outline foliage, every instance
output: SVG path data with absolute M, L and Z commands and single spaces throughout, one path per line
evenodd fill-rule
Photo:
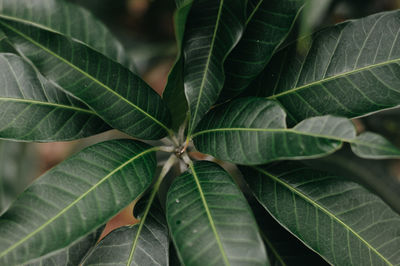
M 73 140 L 94 135 L 110 129 L 117 129 L 127 134 L 130 138 L 105 141 L 89 146 L 53 168 L 29 186 L 0 217 L 0 265 L 166 265 L 179 262 L 184 265 L 295 265 L 300 262 L 306 265 L 400 265 L 400 224 L 398 191 L 387 189 L 393 183 L 371 177 L 363 183 L 373 187 L 371 191 L 353 181 L 358 168 L 372 160 L 400 158 L 400 150 L 378 133 L 357 131 L 351 119 L 400 106 L 400 37 L 400 11 L 385 12 L 331 26 L 308 36 L 309 46 L 298 47 L 298 42 L 289 40 L 295 34 L 301 11 L 310 9 L 303 0 L 179 0 L 174 18 L 178 53 L 162 98 L 136 74 L 122 47 L 105 26 L 84 9 L 60 0 L 0 0 L 0 106 L 0 138 L 14 141 L 47 142 Z M 133 200 L 139 201 L 134 211 L 140 223 L 116 229 L 97 243 L 103 225 Z M 163 182 L 172 169 L 182 169 L 172 182 Z M 209 161 L 195 161 L 194 150 L 208 155 Z M 336 153 L 348 145 L 353 153 L 344 157 Z M 160 161 L 161 167 L 157 169 L 157 155 L 168 153 L 170 159 Z M 352 169 L 353 180 L 343 174 L 346 167 Z M 167 191 L 166 199 L 159 195 L 161 191 Z M 352 165 L 342 163 L 353 157 Z M 320 164 L 334 166 L 321 170 Z

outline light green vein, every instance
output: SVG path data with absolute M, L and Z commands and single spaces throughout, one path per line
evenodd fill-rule
M 99 85 L 125 102 L 129 105 L 136 109 L 147 117 L 149 118 L 164 129 L 165 129 L 168 134 L 171 134 L 171 130 L 165 125 L 157 119 L 142 109 L 138 106 L 128 100 L 97 79 L 91 75 L 80 68 L 76 66 L 64 58 L 55 53 L 49 49 L 45 47 L 28 36 L 11 26 L 5 23 L 0 22 L 0 24 L 19 35 L 25 39 L 41 49 L 69 66 L 77 71 L 86 77 L 90 79 Z
M 324 207 L 319 204 L 309 197 L 280 179 L 280 178 L 269 173 L 263 169 L 255 166 L 250 167 L 265 175 L 271 178 L 275 182 L 281 184 L 293 193 L 297 195 L 301 198 L 308 202 L 316 208 L 319 209 L 341 225 L 347 230 L 350 232 L 363 243 L 367 246 L 370 251 L 372 251 L 386 263 L 389 265 L 393 266 L 393 264 L 388 261 L 380 252 L 372 246 L 363 238 L 361 236 L 345 223 Z
M 80 201 L 92 192 L 99 186 L 106 181 L 113 175 L 120 170 L 137 159 L 149 153 L 157 151 L 161 148 L 158 147 L 153 147 L 138 154 L 116 168 L 100 180 L 84 193 L 63 209 L 50 219 L 44 223 L 35 230 L 30 233 L 8 248 L 1 253 L 0 254 L 0 258 L 5 256 L 8 253 L 38 233 L 62 215 L 66 213 L 66 212 L 73 207 Z
M 203 204 L 213 232 L 214 234 L 223 259 L 225 265 L 229 266 L 230 264 L 226 254 L 225 253 L 222 243 L 219 236 L 210 211 L 202 189 L 196 172 L 192 163 L 190 163 L 189 166 L 191 170 L 192 174 L 197 186 L 201 199 Z
M 15 102 L 32 104 L 37 105 L 51 106 L 52 107 L 65 109 L 69 109 L 80 112 L 84 112 L 92 115 L 96 115 L 96 113 L 90 110 L 86 109 L 79 108 L 77 107 L 59 104 L 55 103 L 38 101 L 38 100 L 25 99 L 13 98 L 0 97 L 0 101 L 9 102 Z
M 383 62 L 379 63 L 370 65 L 368 66 L 362 67 L 358 69 L 346 72 L 330 77 L 312 82 L 309 83 L 304 85 L 287 90 L 277 94 L 266 97 L 268 99 L 276 99 L 283 96 L 297 92 L 304 89 L 307 89 L 315 85 L 319 85 L 325 82 L 345 77 L 361 72 L 365 70 L 369 70 L 382 66 L 388 65 L 394 63 L 399 63 L 400 59 L 392 59 L 394 60 L 390 60 Z

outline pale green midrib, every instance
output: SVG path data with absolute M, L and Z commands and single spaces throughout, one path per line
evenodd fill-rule
M 205 69 L 200 86 L 199 94 L 195 108 L 195 112 L 193 118 L 191 122 L 191 126 L 189 127 L 188 138 L 191 134 L 193 129 L 193 124 L 196 120 L 199 107 L 201 98 L 202 98 L 203 91 L 205 84 L 207 74 L 209 67 L 211 56 L 214 50 L 214 48 L 216 36 L 217 30 L 218 32 L 219 25 L 222 9 L 224 2 L 224 0 L 220 0 L 219 10 L 218 10 L 216 23 L 212 37 L 212 42 L 211 40 L 210 48 L 205 67 L 204 69 Z
M 106 85 L 94 77 L 73 64 L 64 58 L 55 53 L 42 45 L 23 33 L 19 31 L 13 27 L 5 23 L 1 22 L 0 23 L 4 26 L 8 28 L 38 47 L 52 56 L 56 58 L 69 66 L 79 72 L 99 85 L 125 102 L 129 105 L 136 109 L 152 120 L 164 129 L 170 134 L 170 129 L 165 125 L 157 119 L 142 109 L 138 106 L 126 99 Z
M 260 6 L 263 2 L 265 0 L 260 0 L 253 10 L 249 17 L 248 18 L 245 23 L 245 26 L 249 25 L 248 24 L 251 20 L 255 14 L 258 10 Z
M 38 233 L 58 218 L 65 213 L 74 206 L 81 200 L 103 183 L 114 174 L 135 160 L 143 156 L 148 153 L 158 151 L 160 147 L 153 147 L 138 154 L 119 166 L 112 171 L 95 184 L 88 190 L 67 206 L 50 219 L 44 223 L 35 230 L 30 233 L 26 236 L 2 252 L 0 254 L 0 258 L 5 256 L 8 253 Z
M 356 232 L 350 227 L 340 219 L 330 212 L 325 208 L 306 195 L 299 191 L 295 188 L 291 187 L 290 185 L 283 181 L 279 178 L 269 173 L 263 169 L 255 166 L 250 166 L 250 167 L 267 176 L 274 180 L 275 182 L 279 183 L 285 187 L 292 192 L 296 194 L 303 199 L 308 202 L 316 208 L 320 209 L 322 211 L 330 217 L 336 221 L 349 231 L 362 242 L 371 250 L 379 256 L 383 261 L 389 265 L 393 266 L 393 264 L 388 261 L 385 257 L 372 246 L 363 238 Z
M 281 266 L 287 266 L 287 265 L 283 260 L 281 256 L 279 255 L 277 251 L 273 245 L 269 240 L 267 236 L 262 232 L 260 232 L 262 237 L 268 246 L 271 250 L 273 254 L 274 254 L 276 259 L 280 262 Z
M 294 93 L 300 90 L 311 88 L 312 86 L 324 83 L 333 80 L 337 79 L 357 73 L 366 70 L 371 69 L 389 64 L 396 63 L 400 62 L 400 59 L 392 59 L 394 60 L 390 60 L 383 62 L 359 68 L 360 69 L 353 70 L 346 72 L 333 76 L 315 81 L 298 87 L 293 88 L 277 94 L 266 97 L 266 99 L 275 99 L 284 96 L 288 94 Z
M 386 151 L 400 153 L 400 151 L 396 149 L 389 149 L 389 148 L 365 142 L 358 141 L 357 138 L 352 139 L 342 138 L 326 135 L 322 135 L 306 132 L 296 130 L 292 129 L 273 129 L 253 128 L 220 128 L 216 129 L 210 129 L 197 132 L 191 136 L 194 138 L 200 135 L 214 132 L 233 131 L 241 131 L 260 132 L 283 133 L 291 133 L 308 136 L 312 137 L 328 139 L 336 141 L 345 142 L 353 144 L 357 144 L 374 148 Z
M 59 104 L 55 103 L 47 102 L 43 102 L 36 100 L 26 99 L 14 98 L 0 97 L 0 101 L 2 101 L 11 102 L 9 101 L 15 102 L 28 103 L 37 105 L 41 105 L 50 106 L 58 108 L 69 109 L 80 112 L 84 112 L 89 114 L 96 115 L 96 113 L 90 110 L 86 109 L 82 109 L 77 107 Z
M 203 191 L 199 182 L 197 174 L 194 168 L 193 163 L 190 163 L 189 166 L 192 172 L 192 174 L 196 183 L 200 196 L 204 207 L 213 232 L 222 256 L 224 261 L 225 265 L 229 266 L 230 264 L 226 254 L 225 253 L 223 246 L 216 228 L 205 198 Z
M 175 162 L 175 158 L 176 158 L 175 154 L 172 154 L 164 165 L 156 182 L 153 187 L 150 197 L 145 209 L 143 216 L 140 220 L 140 222 L 138 230 L 135 236 L 133 244 L 126 265 L 130 266 L 131 263 L 133 259 L 136 248 L 141 232 L 146 220 L 148 213 L 150 212 L 151 206 L 153 202 L 161 184 L 165 176 L 169 171 L 174 164 Z

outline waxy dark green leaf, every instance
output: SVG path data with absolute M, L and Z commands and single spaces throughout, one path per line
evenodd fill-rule
M 193 3 L 187 22 L 183 45 L 184 55 L 184 80 L 185 94 L 188 101 L 191 121 L 189 127 L 189 135 L 204 115 L 217 100 L 224 83 L 224 75 L 223 64 L 227 56 L 239 40 L 243 32 L 244 28 L 247 1 L 239 0 L 198 0 Z
M 188 109 L 188 105 L 185 94 L 184 89 L 184 83 L 183 79 L 184 69 L 184 64 L 182 52 L 182 45 L 186 23 L 188 15 L 192 6 L 193 0 L 186 0 L 188 1 L 177 2 L 178 9 L 175 11 L 174 18 L 174 22 L 176 39 L 178 52 L 176 60 L 174 65 L 171 71 L 168 76 L 168 81 L 165 89 L 163 93 L 163 97 L 171 113 L 172 121 L 172 128 L 177 130 L 182 123 L 183 123 L 187 116 Z
M 151 185 L 156 165 L 155 154 L 156 148 L 147 145 L 133 140 L 114 140 L 93 145 L 87 148 L 53 168 L 42 176 L 25 191 L 19 197 L 0 218 L 0 265 L 7 265 L 20 264 L 65 247 L 71 243 L 102 225 L 145 191 Z
M 0 106 L 2 113 L 0 120 L 0 138 L 30 141 L 55 141 L 76 139 L 96 134 L 104 131 L 110 128 L 93 111 L 72 97 L 67 95 L 50 82 L 46 80 L 35 72 L 31 65 L 18 56 L 13 54 L 0 54 L 0 69 L 2 76 L 0 79 Z
M 168 255 L 169 249 L 168 228 L 166 223 L 164 214 L 159 204 L 154 204 L 151 209 L 140 232 L 139 231 L 139 224 L 131 226 L 124 226 L 113 231 L 102 240 L 83 262 L 82 266 L 103 264 L 112 265 L 125 265 L 129 266 L 140 265 L 146 266 L 155 265 L 168 265 Z M 138 232 L 141 235 L 137 236 Z
M 295 44 L 277 54 L 265 71 L 263 81 L 257 83 L 262 94 L 278 101 L 285 107 L 292 122 L 298 122 L 308 117 L 331 114 L 349 117 L 363 116 L 372 112 L 400 105 L 400 80 L 399 76 L 400 48 L 400 11 L 393 11 L 376 14 L 362 19 L 345 22 L 318 32 L 312 38 L 312 44 L 306 54 L 297 54 Z
M 169 113 L 161 99 L 144 81 L 124 67 L 84 45 L 64 36 L 29 25 L 1 19 L 0 26 L 14 44 L 39 70 L 47 79 L 56 83 L 64 90 L 83 101 L 111 126 L 135 137 L 147 139 L 156 139 L 164 137 L 167 133 L 170 119 Z
M 315 158 L 327 155 L 341 148 L 343 142 L 351 143 L 353 150 L 358 156 L 378 159 L 383 158 L 400 158 L 400 151 L 381 136 L 370 133 L 365 133 L 357 137 L 355 129 L 351 121 L 345 118 L 330 116 L 323 116 L 306 119 L 292 128 L 288 129 L 285 122 L 286 118 L 285 113 L 278 103 L 261 98 L 241 98 L 213 109 L 204 117 L 193 135 L 194 144 L 199 151 L 209 154 L 217 158 L 239 164 L 262 164 L 276 160 L 291 159 Z
M 166 204 L 167 220 L 176 249 L 184 265 L 265 265 L 267 261 L 265 250 L 252 212 L 246 200 L 227 172 L 214 163 L 202 161 L 191 164 L 189 170 L 176 179 L 169 189 Z
M 103 226 L 98 229 L 83 238 L 78 240 L 66 247 L 60 250 L 54 252 L 47 255 L 24 264 L 22 266 L 40 266 L 44 265 L 65 266 L 73 266 L 80 265 L 83 259 L 88 253 L 96 244 L 102 232 L 103 232 L 104 226 Z
M 135 69 L 133 63 L 126 54 L 121 44 L 110 32 L 105 26 L 86 10 L 76 5 L 63 0 L 0 0 L 0 18 L 4 18 L 33 25 L 69 36 L 82 42 L 87 45 L 133 70 Z
M 267 249 L 268 257 L 272 265 L 277 266 L 296 266 L 300 265 L 315 266 L 320 266 L 329 265 L 326 261 L 313 251 L 307 247 L 297 238 L 289 232 L 283 227 L 257 202 L 251 202 L 252 209 L 258 223 L 263 240 Z M 255 201 L 255 199 L 251 200 Z
M 227 58 L 224 65 L 225 71 L 225 84 L 220 96 L 221 100 L 232 98 L 242 92 L 251 82 L 255 78 L 260 74 L 267 64 L 278 47 L 285 40 L 292 28 L 305 2 L 304 0 L 259 0 L 254 2 L 255 6 L 251 10 L 246 22 L 246 29 L 240 41 Z
M 247 182 L 257 198 L 268 211 L 283 225 L 310 247 L 322 256 L 333 265 L 398 265 L 400 261 L 400 216 L 396 213 L 379 198 L 359 185 L 330 174 L 297 164 L 284 163 L 273 166 L 257 167 L 245 167 L 241 169 Z

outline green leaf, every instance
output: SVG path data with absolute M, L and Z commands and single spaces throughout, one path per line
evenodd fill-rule
M 184 34 L 187 18 L 193 2 L 193 0 L 188 0 L 186 1 L 182 1 L 182 3 L 177 2 L 178 9 L 175 11 L 174 18 L 174 22 L 176 39 L 178 52 L 176 60 L 173 67 L 168 76 L 168 81 L 165 89 L 163 93 L 163 97 L 168 107 L 171 112 L 172 122 L 172 128 L 177 130 L 182 123 L 183 123 L 187 116 L 188 109 L 188 105 L 185 94 L 184 89 L 184 83 L 183 78 L 184 70 L 184 63 L 182 53 L 182 45 Z
M 283 42 L 291 31 L 298 16 L 304 5 L 305 0 L 297 0 L 293 1 L 287 0 L 258 0 L 256 5 L 252 9 L 246 21 L 246 29 L 240 41 L 227 58 L 224 66 L 226 77 L 225 84 L 220 96 L 221 100 L 232 98 L 242 92 L 251 82 L 255 78 L 261 73 L 277 49 Z
M 327 155 L 341 148 L 343 142 L 351 143 L 354 151 L 358 156 L 372 158 L 400 158 L 400 150 L 381 137 L 371 133 L 365 133 L 357 137 L 355 128 L 349 119 L 330 116 L 323 116 L 306 119 L 290 129 L 286 127 L 285 113 L 278 103 L 261 98 L 241 98 L 220 106 L 211 110 L 203 119 L 193 135 L 194 144 L 199 151 L 212 155 L 219 159 L 241 164 L 262 164 L 276 160 L 291 159 L 315 158 Z
M 187 22 L 183 46 L 184 52 L 184 80 L 185 94 L 188 101 L 191 120 L 189 126 L 189 135 L 204 115 L 217 100 L 224 83 L 224 75 L 223 64 L 229 53 L 238 42 L 244 29 L 245 17 L 247 1 L 239 0 L 200 0 L 194 2 Z
M 60 250 L 58 250 L 45 256 L 22 265 L 27 266 L 39 266 L 46 265 L 69 266 L 74 266 L 79 265 L 83 259 L 87 254 L 96 244 L 102 232 L 103 232 L 104 226 L 103 226 L 98 229 L 83 238 L 76 241 L 70 245 Z
M 168 257 L 169 247 L 168 230 L 163 213 L 160 205 L 155 204 L 150 211 L 141 231 L 138 224 L 131 226 L 124 226 L 113 231 L 104 238 L 88 256 L 85 260 L 82 265 L 97 265 L 105 263 L 109 265 L 168 265 Z M 134 247 L 135 251 L 132 258 L 129 257 Z
M 144 81 L 124 67 L 82 44 L 64 36 L 32 26 L 1 19 L 0 26 L 15 45 L 39 70 L 45 77 L 59 85 L 64 90 L 83 101 L 111 126 L 135 137 L 149 139 L 157 139 L 165 136 L 168 131 L 169 113 L 159 96 Z
M 259 83 L 262 94 L 280 102 L 286 109 L 291 120 L 297 122 L 309 117 L 330 114 L 351 117 L 363 116 L 372 112 L 400 105 L 400 79 L 398 74 L 400 58 L 399 32 L 400 22 L 400 11 L 393 11 L 373 15 L 362 19 L 349 21 L 325 29 L 315 34 L 312 38 L 312 44 L 306 54 L 296 54 L 296 45 L 291 46 L 276 55 L 265 72 L 263 81 Z
M 33 145 L 25 143 L 1 140 L 0 143 L 0 213 L 3 213 L 16 198 L 34 179 L 39 167 L 38 159 L 37 153 Z
M 166 206 L 167 220 L 175 246 L 184 265 L 265 265 L 267 261 L 265 250 L 253 215 L 246 200 L 227 172 L 214 163 L 202 161 L 189 165 L 190 169 L 175 180 L 168 191 Z
M 61 0 L 0 0 L 0 18 L 4 18 L 33 25 L 45 29 L 67 35 L 84 43 L 103 54 L 133 70 L 135 69 L 133 63 L 126 54 L 121 44 L 102 23 L 86 10 L 74 4 Z
M 99 133 L 109 129 L 109 126 L 102 121 L 96 114 L 81 103 L 62 92 L 52 83 L 37 75 L 34 69 L 19 56 L 12 54 L 0 54 L 0 70 L 3 76 L 0 80 L 0 107 L 2 110 L 2 115 L 0 118 L 0 138 L 30 141 L 51 141 L 70 140 L 85 137 Z
M 304 245 L 299 239 L 294 236 L 283 227 L 257 202 L 252 202 L 251 205 L 260 229 L 261 234 L 268 252 L 268 255 L 271 265 L 280 266 L 290 266 L 305 265 L 309 266 L 316 265 L 321 266 L 330 265 L 317 254 Z
M 249 185 L 257 198 L 266 209 L 284 226 L 333 265 L 398 265 L 400 261 L 400 216 L 392 211 L 382 200 L 359 185 L 355 183 L 347 181 L 336 176 L 297 164 L 284 164 L 274 166 L 256 167 L 243 167 L 242 170 Z
M 46 173 L 35 182 L 15 201 L 7 212 L 0 217 L 0 265 L 11 265 L 23 263 L 64 247 L 90 232 L 103 224 L 131 202 L 140 196 L 151 184 L 156 166 L 155 153 L 157 149 L 146 144 L 131 140 L 114 140 L 93 145 L 83 150 Z

